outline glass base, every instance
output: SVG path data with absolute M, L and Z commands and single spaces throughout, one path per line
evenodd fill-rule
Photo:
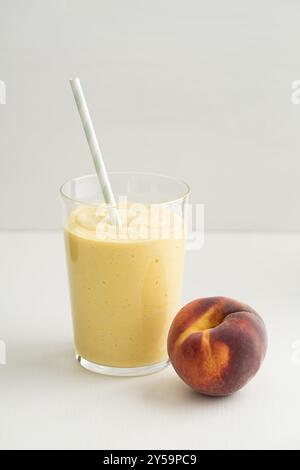
M 100 374 L 112 376 L 127 377 L 141 376 L 150 374 L 155 373 L 161 370 L 169 365 L 169 359 L 152 365 L 148 365 L 140 367 L 133 367 L 129 368 L 121 367 L 113 367 L 102 365 L 97 364 L 89 361 L 85 359 L 80 355 L 76 354 L 76 359 L 82 367 L 92 372 Z

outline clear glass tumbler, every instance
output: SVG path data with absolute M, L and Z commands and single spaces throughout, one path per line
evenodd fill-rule
M 109 375 L 124 376 L 142 375 L 158 371 L 168 364 L 167 345 L 167 336 L 170 323 L 179 309 L 184 258 L 185 232 L 185 209 L 190 190 L 187 184 L 174 178 L 160 175 L 143 173 L 110 173 L 110 181 L 118 203 L 114 208 L 104 203 L 96 174 L 68 180 L 61 188 L 63 202 L 65 241 L 69 278 L 76 357 L 82 366 L 92 371 Z M 110 218 L 110 210 L 118 210 L 122 221 L 119 227 L 112 225 Z

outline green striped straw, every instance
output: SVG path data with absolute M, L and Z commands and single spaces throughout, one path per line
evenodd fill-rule
M 116 207 L 115 198 L 110 183 L 102 155 L 94 128 L 79 78 L 70 79 L 70 83 L 78 110 L 88 143 L 93 159 L 96 171 L 102 191 L 105 203 L 113 207 L 109 207 L 109 213 L 112 224 L 117 226 L 121 226 L 121 220 L 120 215 Z

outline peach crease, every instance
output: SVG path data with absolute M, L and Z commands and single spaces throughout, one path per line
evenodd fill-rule
M 225 317 L 224 313 L 221 312 L 221 310 L 216 310 L 216 306 L 214 305 L 207 310 L 200 318 L 195 321 L 184 331 L 180 334 L 176 342 L 176 345 L 180 345 L 191 335 L 198 332 L 208 330 L 216 327 L 224 321 Z

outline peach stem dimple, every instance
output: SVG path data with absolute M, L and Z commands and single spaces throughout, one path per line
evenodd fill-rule
M 207 330 L 214 328 L 223 322 L 225 317 L 220 310 L 216 310 L 215 305 L 206 311 L 201 317 L 193 322 L 186 330 L 181 333 L 176 342 L 178 344 L 182 344 L 191 334 Z

